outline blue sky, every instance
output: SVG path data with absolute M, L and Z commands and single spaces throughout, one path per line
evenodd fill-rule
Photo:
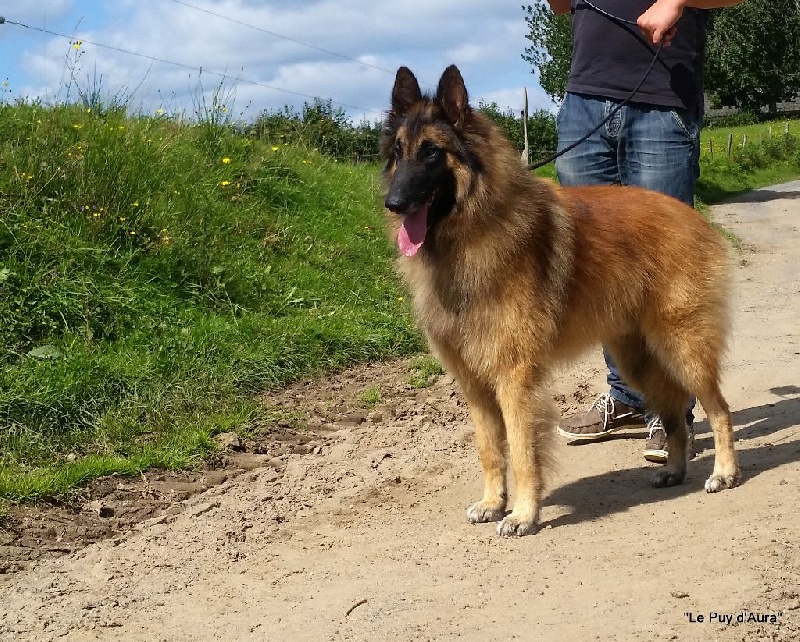
M 502 108 L 522 109 L 523 87 L 528 89 L 530 108 L 554 108 L 521 56 L 528 41 L 521 2 L 495 3 L 484 0 L 402 0 L 393 3 L 370 0 L 32 0 L 7 0 L 0 4 L 0 15 L 11 21 L 70 36 L 72 40 L 9 24 L 0 25 L 0 82 L 5 80 L 4 100 L 25 96 L 49 103 L 71 98 L 99 83 L 103 96 L 118 96 L 137 111 L 192 114 L 203 92 L 207 100 L 222 80 L 217 74 L 228 74 L 221 95 L 235 117 L 250 118 L 265 109 L 276 110 L 286 105 L 296 109 L 317 97 L 330 99 L 356 121 L 380 119 L 388 105 L 395 70 L 401 65 L 409 66 L 428 90 L 448 64 L 457 63 L 465 79 L 472 103 L 495 102 Z M 93 42 L 184 65 L 189 69 L 100 47 Z

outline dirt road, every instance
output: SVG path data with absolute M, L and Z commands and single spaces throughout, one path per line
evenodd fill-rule
M 713 445 L 705 417 L 698 425 L 698 452 L 684 486 L 657 490 L 648 485 L 653 466 L 642 459 L 643 431 L 634 431 L 600 444 L 558 447 L 559 471 L 551 483 L 542 514 L 544 528 L 535 536 L 509 540 L 496 537 L 493 525 L 468 525 L 464 510 L 481 492 L 480 473 L 465 408 L 447 375 L 423 391 L 410 388 L 406 362 L 359 369 L 325 381 L 297 385 L 268 400 L 308 419 L 315 439 L 307 454 L 285 454 L 190 499 L 125 533 L 57 558 L 42 558 L 20 571 L 0 576 L 0 640 L 445 640 L 800 640 L 800 184 L 795 182 L 753 193 L 713 209 L 713 218 L 746 241 L 735 271 L 734 326 L 724 388 L 733 410 L 744 476 L 742 487 L 710 496 L 701 490 L 713 464 Z M 605 387 L 599 351 L 557 374 L 552 391 L 565 413 L 584 407 Z M 380 387 L 379 405 L 364 411 L 362 391 Z

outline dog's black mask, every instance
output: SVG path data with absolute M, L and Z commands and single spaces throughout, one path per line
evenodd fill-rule
M 471 155 L 458 132 L 469 113 L 466 91 L 460 74 L 454 66 L 447 69 L 443 75 L 435 98 L 424 97 L 412 72 L 403 66 L 398 71 L 392 94 L 392 109 L 386 121 L 382 138 L 381 152 L 388 162 L 384 171 L 388 183 L 384 204 L 387 209 L 404 218 L 398 239 L 398 247 L 405 256 L 413 256 L 426 240 L 432 240 L 429 232 L 456 208 L 457 184 L 454 167 L 467 162 Z

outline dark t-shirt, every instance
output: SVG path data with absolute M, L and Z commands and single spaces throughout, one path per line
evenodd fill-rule
M 640 29 L 636 25 L 622 24 L 596 11 L 580 0 L 572 0 L 573 55 L 567 91 L 623 100 L 627 98 L 644 75 L 654 56 L 656 48 L 646 41 Z M 668 107 L 682 107 L 698 115 L 702 112 L 703 96 L 702 72 L 706 37 L 707 11 L 686 8 L 676 25 L 677 31 L 669 47 L 662 47 L 658 60 L 632 101 Z M 633 22 L 653 4 L 653 0 L 592 0 L 592 4 L 609 13 Z

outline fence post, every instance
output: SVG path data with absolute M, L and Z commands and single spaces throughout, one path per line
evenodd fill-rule
M 528 101 L 527 88 L 524 88 L 524 98 L 522 114 L 523 124 L 524 147 L 522 154 L 522 163 L 527 166 L 529 163 L 529 151 L 528 128 Z
M 747 142 L 747 135 L 746 132 L 743 136 L 742 148 L 743 150 L 746 146 Z
M 732 132 L 728 134 L 727 153 L 727 159 L 730 160 L 732 148 L 733 140 L 733 136 Z
M 713 139 L 709 139 L 709 146 L 710 160 L 713 161 L 713 153 L 714 155 L 713 146 Z

